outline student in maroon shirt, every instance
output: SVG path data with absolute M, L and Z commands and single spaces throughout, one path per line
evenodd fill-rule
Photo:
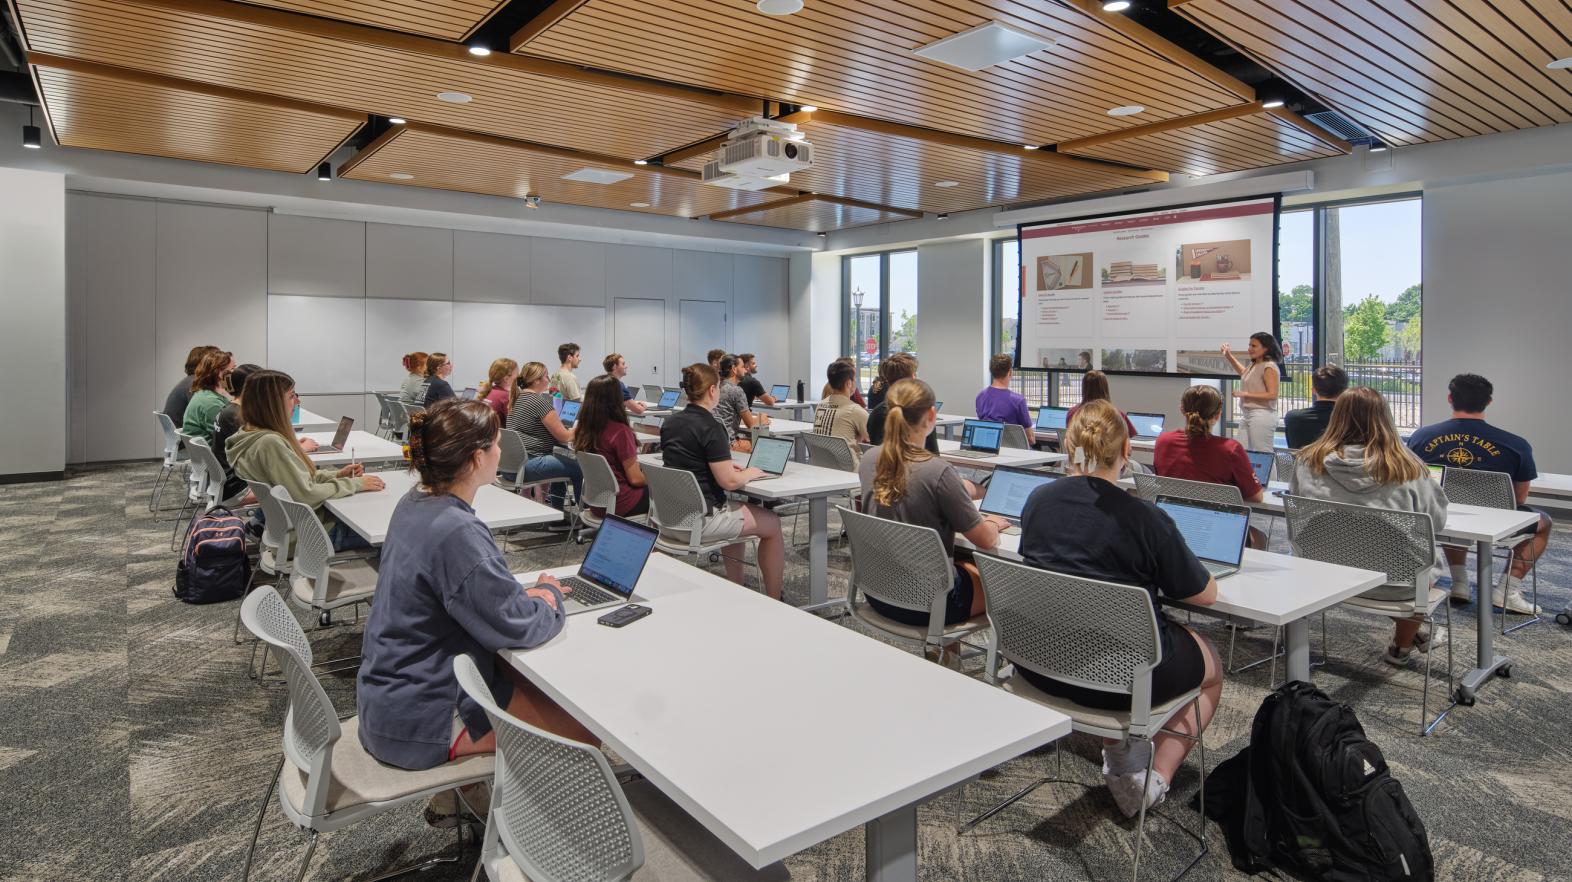
M 617 481 L 618 489 L 615 514 L 626 518 L 647 513 L 649 501 L 646 480 L 638 461 L 638 440 L 628 421 L 622 397 L 622 384 L 616 376 L 607 373 L 592 380 L 584 391 L 583 406 L 574 427 L 574 446 L 576 450 L 598 454 L 605 458 Z M 592 507 L 597 516 L 605 517 L 604 509 Z
M 1260 502 L 1265 490 L 1256 477 L 1245 450 L 1237 440 L 1214 434 L 1213 429 L 1221 415 L 1222 399 L 1216 389 L 1208 386 L 1191 386 L 1181 396 L 1181 410 L 1186 420 L 1185 428 L 1164 433 L 1158 437 L 1155 447 L 1154 470 L 1159 476 L 1237 486 L 1246 503 Z M 1265 549 L 1265 534 L 1251 526 L 1248 542 L 1251 548 Z

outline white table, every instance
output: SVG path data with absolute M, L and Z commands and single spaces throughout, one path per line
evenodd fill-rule
M 782 436 L 795 435 L 813 431 L 814 427 L 812 423 L 798 420 L 772 417 L 767 426 L 772 434 Z
M 403 445 L 361 430 L 352 430 L 341 451 L 333 453 L 309 453 L 308 458 L 318 467 L 341 466 L 352 462 L 371 463 L 403 460 Z M 331 431 L 302 433 L 301 437 L 312 439 L 321 445 L 331 444 L 335 433 Z
M 1031 449 L 1007 448 L 1001 447 L 996 455 L 982 458 L 972 458 L 952 455 L 960 448 L 960 442 L 952 439 L 938 439 L 939 456 L 957 466 L 981 469 L 992 469 L 998 466 L 1031 467 L 1062 462 L 1067 458 L 1063 453 Z
M 941 438 L 953 438 L 959 428 L 963 426 L 968 417 L 959 415 L 939 413 L 935 423 L 936 431 L 939 432 Z
M 1530 484 L 1530 495 L 1562 499 L 1572 499 L 1572 475 L 1541 472 Z
M 812 412 L 822 401 L 820 400 L 795 401 L 788 399 L 778 401 L 774 404 L 766 404 L 756 399 L 752 407 L 753 410 L 779 411 L 790 413 L 794 419 L 803 411 Z
M 1068 717 L 830 622 L 810 616 L 658 553 L 653 555 L 635 590 L 654 613 L 623 629 L 601 627 L 594 612 L 573 616 L 560 634 L 538 649 L 503 653 L 508 661 L 744 860 L 761 868 L 860 825 L 865 825 L 866 879 L 876 882 L 914 882 L 918 878 L 916 806 L 988 769 L 1069 733 Z M 854 675 L 855 688 L 825 688 L 825 683 L 842 683 Z M 828 750 L 802 749 L 813 744 L 834 745 Z
M 339 421 L 335 419 L 331 420 L 301 407 L 299 414 L 299 420 L 291 423 L 297 433 L 305 432 L 326 431 L 336 430 Z
M 324 504 L 337 520 L 347 525 L 371 545 L 381 545 L 386 539 L 386 534 L 397 504 L 418 481 L 418 476 L 405 470 L 377 473 L 387 486 L 381 491 L 357 493 L 352 496 L 327 500 Z M 490 529 L 494 530 L 559 521 L 563 512 L 492 485 L 486 485 L 477 490 L 473 507 L 478 518 Z

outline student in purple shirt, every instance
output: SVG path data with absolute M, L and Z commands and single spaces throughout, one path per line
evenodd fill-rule
M 975 401 L 975 410 L 978 419 L 1017 424 L 1023 427 L 1029 444 L 1035 444 L 1034 423 L 1024 396 L 1010 389 L 1009 384 L 1012 375 L 1013 361 L 1011 355 L 999 354 L 990 358 L 989 369 L 992 380 L 990 385 L 978 394 Z

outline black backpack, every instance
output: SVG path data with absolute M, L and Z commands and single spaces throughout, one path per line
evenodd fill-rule
M 182 601 L 194 604 L 204 604 L 233 600 L 243 596 L 251 576 L 249 559 L 246 553 L 246 524 L 229 509 L 218 507 L 192 520 L 177 569 L 174 593 Z
M 1350 707 L 1334 701 L 1307 682 L 1289 682 L 1266 698 L 1254 719 L 1250 745 L 1217 768 L 1208 778 L 1208 816 L 1222 825 L 1234 865 L 1244 872 L 1280 871 L 1300 878 L 1338 882 L 1434 880 L 1434 868 L 1425 828 L 1396 779 L 1392 777 L 1380 749 L 1368 739 Z

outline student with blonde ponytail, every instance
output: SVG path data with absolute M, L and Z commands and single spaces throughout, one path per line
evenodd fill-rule
M 1190 551 L 1169 515 L 1118 486 L 1119 474 L 1129 456 L 1129 434 L 1122 414 L 1108 401 L 1095 400 L 1082 406 L 1064 433 L 1063 448 L 1070 458 L 1069 475 L 1034 491 L 1023 511 L 1020 553 L 1028 564 L 1057 573 L 1145 588 L 1157 599 L 1158 594 L 1206 606 L 1215 603 L 1217 584 Z M 1149 745 L 1104 741 L 1104 778 L 1117 804 L 1128 817 L 1160 803 L 1193 742 L 1182 736 L 1198 736 L 1194 714 L 1179 713 Z M 1162 650 L 1162 660 L 1152 672 L 1152 702 L 1155 707 L 1200 686 L 1199 712 L 1203 731 L 1215 712 L 1221 694 L 1221 666 L 1215 651 L 1203 637 L 1159 613 L 1156 617 Z M 1064 683 L 1018 668 L 1017 674 L 1044 691 L 1089 706 L 1115 710 L 1129 710 L 1130 697 Z M 1147 777 L 1148 750 L 1152 751 L 1152 775 Z
M 1226 484 L 1239 487 L 1244 502 L 1259 502 L 1264 496 L 1264 489 L 1254 473 L 1245 449 L 1238 441 L 1215 434 L 1213 430 L 1221 416 L 1222 398 L 1215 388 L 1200 385 L 1190 387 L 1181 395 L 1181 410 L 1187 423 L 1184 428 L 1163 433 L 1156 441 L 1154 461 L 1156 475 L 1210 483 Z M 1250 532 L 1250 547 L 1261 549 L 1266 548 L 1266 535 L 1252 526 Z
M 498 417 L 499 425 L 506 422 L 513 398 L 516 381 L 520 372 L 518 362 L 509 358 L 498 358 L 492 362 L 488 370 L 488 379 L 479 388 L 479 398 L 487 403 Z
M 885 413 L 883 444 L 862 457 L 859 469 L 864 512 L 892 520 L 936 529 L 948 553 L 955 559 L 954 536 L 962 533 L 978 550 L 995 549 L 1001 531 L 1010 524 L 1001 518 L 979 514 L 968 488 L 953 465 L 926 450 L 925 439 L 933 433 L 937 417 L 934 392 L 924 381 L 907 377 L 890 386 L 882 403 Z M 985 603 L 977 570 L 968 557 L 956 561 L 952 586 L 947 599 L 945 621 L 950 625 L 984 613 Z M 870 597 L 867 602 L 881 615 L 910 625 L 927 626 L 929 614 L 896 608 Z

